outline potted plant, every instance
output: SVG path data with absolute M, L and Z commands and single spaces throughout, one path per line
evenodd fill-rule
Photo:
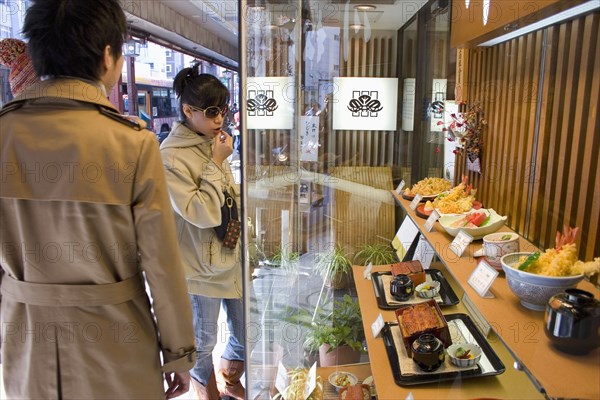
M 279 246 L 275 251 L 272 256 L 268 258 L 267 262 L 270 266 L 278 268 L 279 266 L 283 270 L 289 272 L 297 272 L 299 256 L 299 252 L 292 251 L 288 248 Z
M 319 347 L 319 358 L 321 367 L 334 365 L 355 363 L 359 362 L 361 353 L 365 351 L 363 342 L 365 338 L 360 307 L 357 301 L 350 296 L 346 294 L 341 301 L 334 301 L 333 311 L 328 315 L 322 317 L 312 325 L 312 329 L 308 333 L 305 342 L 305 348 L 308 344 L 314 348 Z
M 383 245 L 377 244 L 373 245 L 369 244 L 363 244 L 360 249 L 354 256 L 354 260 L 357 264 L 366 266 L 370 263 L 373 265 L 384 265 L 393 263 L 397 261 L 396 255 L 390 246 Z
M 315 269 L 325 280 L 325 285 L 337 289 L 342 289 L 346 287 L 349 281 L 351 270 L 352 272 L 352 263 L 349 257 L 341 246 L 336 245 L 328 252 L 317 255 L 317 259 Z

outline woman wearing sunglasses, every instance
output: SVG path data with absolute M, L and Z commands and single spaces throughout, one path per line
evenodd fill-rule
M 225 395 L 238 399 L 244 399 L 244 388 L 240 382 L 240 378 L 244 371 L 244 342 L 241 264 L 239 254 L 239 240 L 233 249 L 223 245 L 215 233 L 215 228 L 222 224 L 221 209 L 225 202 L 225 191 L 239 201 L 239 191 L 234 181 L 227 159 L 233 152 L 231 137 L 221 129 L 229 100 L 229 91 L 215 76 L 199 73 L 197 65 L 192 68 L 185 68 L 176 75 L 174 82 L 174 90 L 179 100 L 180 121 L 174 123 L 171 132 L 161 145 L 161 154 L 165 168 L 171 203 L 174 210 L 179 243 L 186 272 L 187 284 L 192 306 L 198 358 L 191 372 L 193 388 L 200 399 L 215 399 Z M 218 388 L 215 380 L 212 353 L 217 341 L 217 322 L 221 305 L 227 314 L 228 330 L 231 334 L 221 359 L 217 374 Z

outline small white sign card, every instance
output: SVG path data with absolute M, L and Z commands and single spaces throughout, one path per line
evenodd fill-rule
M 364 279 L 370 280 L 371 278 L 371 273 L 373 265 L 370 261 L 366 268 L 364 272 Z
M 439 212 L 438 214 L 437 210 L 433 210 L 430 215 L 426 221 L 424 226 L 425 226 L 426 231 L 431 232 L 435 223 L 440 217 Z
M 416 194 L 409 206 L 412 210 L 416 210 L 417 206 L 418 206 L 422 199 L 422 195 L 418 194 Z
M 406 184 L 404 180 L 401 180 L 401 181 L 397 187 L 396 189 L 396 193 L 399 195 L 403 194 L 402 193 L 402 191 Z
M 471 242 L 473 241 L 473 237 L 461 229 L 450 245 L 450 249 L 458 256 L 461 257 L 464 251 Z
M 397 255 L 401 261 L 412 243 L 419 230 L 416 224 L 412 220 L 411 218 L 407 216 L 404 219 L 392 242 L 392 246 L 397 250 Z
M 378 316 L 371 326 L 373 337 L 376 338 L 378 337 L 385 324 L 381 313 L 380 312 Z
M 475 269 L 469 278 L 468 282 L 473 288 L 481 297 L 488 298 L 493 298 L 494 296 L 489 291 L 490 288 L 497 276 L 498 276 L 499 272 L 488 264 L 484 259 L 480 259 Z
M 413 260 L 417 260 L 420 261 L 424 269 L 429 269 L 435 253 L 434 249 L 431 246 L 427 241 L 423 235 L 420 235 L 419 241 L 416 249 L 414 255 Z

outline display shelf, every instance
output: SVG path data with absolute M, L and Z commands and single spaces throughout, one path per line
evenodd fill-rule
M 412 392 L 414 399 L 465 399 L 472 398 L 533 399 L 543 399 L 543 395 L 538 391 L 526 374 L 513 368 L 515 360 L 507 349 L 495 335 L 488 336 L 488 341 L 506 367 L 506 371 L 501 375 L 450 381 L 431 383 L 402 387 L 395 383 L 393 373 L 387 357 L 384 340 L 381 336 L 374 338 L 371 329 L 371 325 L 377 318 L 380 312 L 385 322 L 396 322 L 394 310 L 382 310 L 378 308 L 372 283 L 363 277 L 365 268 L 361 266 L 353 266 L 353 272 L 365 330 L 371 368 L 378 396 L 380 400 L 404 399 Z M 434 263 L 431 267 L 441 270 L 459 298 L 463 296 L 463 291 L 450 275 L 442 264 Z M 444 314 L 469 313 L 464 304 L 460 303 L 456 305 L 442 308 Z M 373 267 L 372 271 L 390 271 L 390 265 Z
M 586 355 L 575 356 L 560 352 L 552 346 L 544 331 L 544 312 L 534 311 L 524 308 L 509 287 L 502 272 L 490 287 L 494 298 L 481 298 L 467 282 L 478 261 L 472 255 L 482 247 L 482 241 L 476 241 L 469 245 L 462 257 L 458 257 L 448 248 L 454 237 L 447 235 L 437 222 L 432 231 L 428 233 L 424 228 L 424 220 L 416 216 L 415 212 L 409 208 L 409 203 L 392 190 L 395 201 L 415 223 L 426 240 L 433 248 L 448 272 L 461 287 L 479 313 L 491 327 L 517 360 L 522 368 L 527 371 L 543 392 L 552 398 L 600 399 L 600 350 L 598 349 Z M 583 281 L 577 286 L 599 297 L 600 291 L 587 281 Z M 522 237 L 520 237 L 520 251 L 535 251 L 540 250 Z M 514 232 L 505 225 L 500 231 Z

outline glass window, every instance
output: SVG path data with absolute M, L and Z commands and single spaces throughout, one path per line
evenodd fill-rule
M 397 260 L 389 251 L 389 244 L 396 231 L 395 208 L 390 192 L 400 179 L 442 173 L 430 144 L 432 156 L 414 155 L 416 129 L 426 132 L 421 123 L 422 103 L 405 104 L 403 96 L 406 79 L 412 79 L 413 91 L 418 83 L 416 74 L 425 64 L 417 59 L 417 22 L 408 23 L 417 9 L 389 1 L 367 10 L 357 9 L 354 4 L 329 1 L 289 1 L 285 2 L 249 2 L 242 10 L 242 68 L 246 71 L 242 101 L 243 131 L 245 212 L 250 232 L 247 239 L 247 286 L 249 361 L 248 398 L 266 399 L 277 391 L 274 382 L 280 363 L 286 369 L 308 368 L 316 362 L 323 369 L 338 350 L 327 352 L 328 337 L 343 337 L 351 351 L 348 359 L 338 359 L 336 363 L 368 366 L 369 356 L 365 350 L 363 325 L 356 311 L 357 298 L 351 265 L 364 262 L 369 250 L 375 248 L 390 262 Z M 447 79 L 444 66 L 427 67 L 436 69 L 418 77 L 422 80 Z M 447 36 L 448 29 L 439 24 L 432 28 L 431 41 L 437 40 L 435 31 Z M 412 126 L 402 126 L 404 116 L 416 122 Z M 428 96 L 420 95 L 420 101 L 430 101 Z

